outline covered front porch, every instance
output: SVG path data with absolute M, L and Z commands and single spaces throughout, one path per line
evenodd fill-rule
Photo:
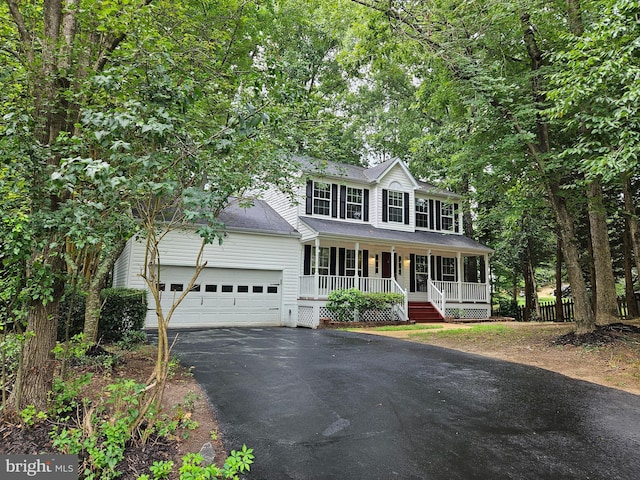
M 355 288 L 365 293 L 398 293 L 403 295 L 404 303 L 388 314 L 388 320 L 417 321 L 441 321 L 448 317 L 476 319 L 487 318 L 491 315 L 488 263 L 488 253 L 458 252 L 426 248 L 421 245 L 388 245 L 356 241 L 352 243 L 318 238 L 304 246 L 303 273 L 300 277 L 299 298 L 299 324 L 316 327 L 320 318 L 331 317 L 326 305 L 329 294 L 334 290 Z M 436 316 L 425 314 L 427 304 L 431 311 L 437 312 Z

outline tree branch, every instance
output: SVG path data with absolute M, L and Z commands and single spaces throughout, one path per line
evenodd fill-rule
M 33 62 L 34 58 L 32 44 L 32 36 L 27 28 L 17 3 L 15 0 L 7 0 L 10 13 L 18 29 L 21 42 L 25 49 L 29 62 Z

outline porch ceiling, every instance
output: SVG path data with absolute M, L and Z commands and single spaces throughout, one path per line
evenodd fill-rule
M 493 250 L 463 235 L 422 231 L 406 232 L 377 228 L 365 223 L 349 223 L 304 216 L 299 219 L 320 236 L 324 235 L 343 238 L 356 241 L 373 243 L 377 241 L 387 243 L 396 243 L 445 248 L 469 253 L 480 254 L 492 253 Z

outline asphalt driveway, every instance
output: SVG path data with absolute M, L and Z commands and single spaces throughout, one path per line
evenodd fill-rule
M 194 376 L 202 384 L 215 408 L 228 448 L 238 448 L 244 443 L 255 449 L 256 460 L 249 479 L 281 480 L 292 479 L 440 479 L 444 480 L 463 479 L 640 479 L 640 397 L 569 378 L 545 370 L 394 339 L 336 331 L 278 328 L 266 329 L 246 328 L 181 332 L 174 350 L 186 366 L 195 366 Z

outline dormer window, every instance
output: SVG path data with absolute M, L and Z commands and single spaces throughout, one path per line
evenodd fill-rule
M 416 228 L 430 228 L 429 223 L 429 201 L 426 199 L 416 199 L 415 211 L 416 213 Z
M 331 184 L 319 182 L 314 182 L 313 187 L 313 213 L 317 215 L 324 215 L 329 216 L 331 213 Z
M 392 190 L 382 189 L 382 221 L 385 222 L 402 223 L 406 225 L 410 224 L 410 196 L 408 192 L 403 192 L 396 189 Z M 393 182 L 393 186 L 397 185 L 399 186 L 397 182 Z
M 388 221 L 391 222 L 404 223 L 404 218 L 403 214 L 404 212 L 404 196 L 402 192 L 392 191 L 388 191 Z
M 358 188 L 346 187 L 346 216 L 350 219 L 361 220 L 363 213 L 363 190 Z

